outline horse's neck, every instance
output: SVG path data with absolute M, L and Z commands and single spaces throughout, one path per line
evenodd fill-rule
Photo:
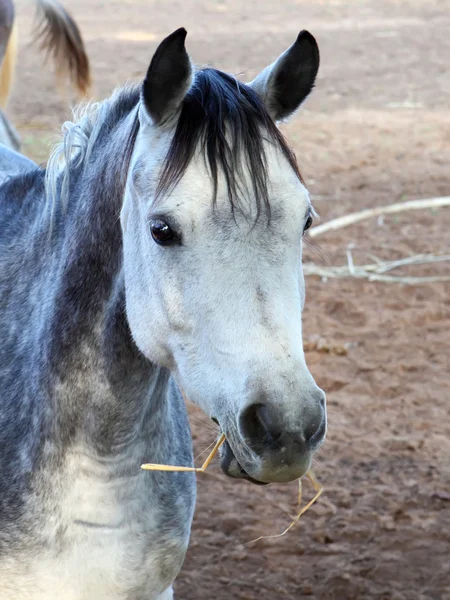
M 60 384 L 55 387 L 55 401 L 63 421 L 78 424 L 74 436 L 101 455 L 115 454 L 126 450 L 128 446 L 138 443 L 140 439 L 154 439 L 167 418 L 169 398 L 168 393 L 169 375 L 167 371 L 151 364 L 139 351 L 132 340 L 125 314 L 124 291 L 121 274 L 117 276 L 111 296 L 106 303 L 104 312 L 100 312 L 92 324 L 92 330 L 75 342 L 72 350 L 65 354 L 64 369 L 61 373 Z
M 134 344 L 126 319 L 124 289 L 122 270 L 122 236 L 118 216 L 123 196 L 123 175 L 118 164 L 112 139 L 112 149 L 106 158 L 92 156 L 92 166 L 78 172 L 72 182 L 68 213 L 59 238 L 60 254 L 57 282 L 51 301 L 51 310 L 45 335 L 52 385 L 50 392 L 53 420 L 55 411 L 61 424 L 60 438 L 67 444 L 72 439 L 76 438 L 102 454 L 116 453 L 141 437 L 149 437 L 152 428 L 159 432 L 167 413 L 169 373 L 148 362 Z

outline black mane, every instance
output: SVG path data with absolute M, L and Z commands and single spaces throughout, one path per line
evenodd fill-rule
M 246 166 L 251 176 L 253 191 L 257 204 L 257 218 L 263 205 L 270 212 L 267 182 L 266 157 L 263 142 L 267 139 L 280 149 L 301 181 L 301 177 L 295 157 L 261 100 L 251 88 L 227 74 L 212 68 L 205 68 L 196 72 L 195 81 L 183 102 L 175 133 L 166 157 L 156 195 L 168 192 L 179 182 L 190 163 L 196 150 L 200 146 L 210 171 L 214 190 L 213 203 L 216 199 L 219 169 L 225 175 L 229 199 L 233 212 L 239 204 L 239 200 L 246 191 L 242 189 L 243 183 L 243 165 Z

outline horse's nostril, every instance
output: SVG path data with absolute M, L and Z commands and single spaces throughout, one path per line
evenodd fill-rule
M 273 442 L 280 438 L 282 431 L 277 419 L 272 415 L 270 409 L 262 403 L 250 405 L 240 417 L 239 422 L 241 433 L 250 443 Z
M 278 421 L 271 412 L 268 407 L 264 405 L 260 405 L 256 410 L 256 415 L 259 420 L 262 427 L 265 431 L 266 435 L 270 436 L 271 440 L 275 441 L 281 437 L 282 431 Z
M 315 418 L 311 419 L 307 424 L 304 431 L 304 436 L 306 443 L 313 444 L 320 441 L 323 437 L 325 433 L 326 421 L 324 415 L 322 411 L 319 412 Z

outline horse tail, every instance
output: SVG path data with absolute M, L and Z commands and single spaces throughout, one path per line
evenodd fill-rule
M 15 24 L 14 24 L 11 31 L 6 48 L 5 54 L 0 69 L 0 107 L 5 108 L 7 103 L 13 80 L 14 74 L 17 50 L 17 29 Z
M 75 21 L 63 6 L 56 0 L 37 0 L 39 22 L 36 39 L 40 41 L 40 48 L 45 51 L 54 61 L 58 78 L 68 75 L 72 83 L 81 95 L 85 95 L 89 90 L 91 83 L 89 62 L 80 31 Z

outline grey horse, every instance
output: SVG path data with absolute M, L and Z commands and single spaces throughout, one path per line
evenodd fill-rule
M 64 128 L 64 140 L 55 150 L 45 170 L 3 148 L 0 154 L 6 178 L 0 188 L 0 335 L 0 596 L 1 600 L 168 600 L 187 549 L 195 501 L 195 476 L 191 473 L 144 472 L 138 467 L 145 462 L 192 466 L 192 441 L 182 391 L 214 420 L 227 439 L 221 453 L 221 467 L 227 475 L 259 484 L 294 481 L 305 474 L 326 433 L 325 396 L 307 369 L 303 352 L 301 316 L 305 294 L 301 260 L 303 232 L 312 224 L 313 210 L 295 158 L 276 125 L 294 113 L 312 89 L 320 63 L 314 36 L 303 30 L 292 46 L 248 85 L 213 68 L 195 69 L 185 49 L 186 30 L 178 29 L 157 48 L 142 84 L 120 89 L 107 100 L 85 107 Z

